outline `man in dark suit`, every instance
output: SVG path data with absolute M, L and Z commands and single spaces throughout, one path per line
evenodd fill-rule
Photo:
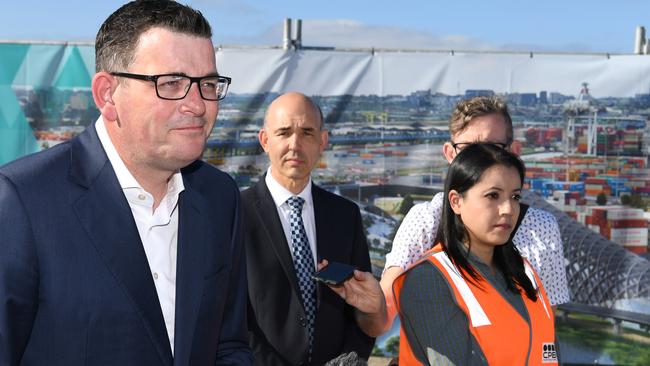
M 224 97 L 230 80 L 217 74 L 210 24 L 199 12 L 170 0 L 130 2 L 116 11 L 103 23 L 96 40 L 96 73 L 92 80 L 92 95 L 102 117 L 73 140 L 0 167 L 0 365 L 183 365 L 248 364 L 252 363 L 246 328 L 246 286 L 238 190 L 231 177 L 198 160 L 215 122 L 219 106 L 218 101 Z
M 295 365 L 306 364 L 321 365 L 341 354 L 355 352 L 362 358 L 367 358 L 374 343 L 375 330 L 366 326 L 385 316 L 385 303 L 378 283 L 369 272 L 371 268 L 367 244 L 358 207 L 352 202 L 320 188 L 311 182 L 311 172 L 327 144 L 327 131 L 322 128 L 322 116 L 317 106 L 307 97 L 298 93 L 286 93 L 272 102 L 265 117 L 265 123 L 259 134 L 260 143 L 270 159 L 270 168 L 257 184 L 242 193 L 244 236 L 247 254 L 247 268 L 249 288 L 249 326 L 253 351 L 256 365 Z M 331 288 L 314 282 L 311 277 L 316 269 L 326 265 L 328 260 L 350 264 L 358 268 L 353 277 L 340 286 Z

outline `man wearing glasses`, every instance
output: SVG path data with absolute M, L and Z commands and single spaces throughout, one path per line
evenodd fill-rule
M 168 0 L 148 0 L 128 3 L 111 15 L 100 28 L 96 42 L 96 73 L 92 80 L 92 95 L 101 115 L 97 122 L 72 140 L 0 168 L 0 360 L 1 365 L 180 365 L 251 364 L 245 319 L 247 292 L 241 235 L 239 193 L 232 178 L 199 160 L 216 119 L 220 100 L 225 98 L 230 79 L 217 73 L 210 26 L 200 12 Z
M 550 213 L 530 207 L 526 211 L 516 232 L 513 241 L 524 257 L 528 259 L 540 276 L 552 305 L 558 305 L 569 301 L 569 296 L 561 237 L 556 219 Z M 512 121 L 505 103 L 494 97 L 477 97 L 459 102 L 452 113 L 449 123 L 451 140 L 443 145 L 443 154 L 450 163 L 461 149 L 474 142 L 488 142 L 518 154 L 521 146 L 517 142 L 513 142 L 513 130 Z M 389 329 L 395 316 L 392 286 L 394 280 L 422 256 L 434 243 L 441 213 L 443 194 L 439 192 L 431 201 L 415 205 L 406 215 L 395 236 L 391 252 L 387 254 L 384 272 L 380 282 L 386 297 L 389 321 L 384 325 L 384 331 Z

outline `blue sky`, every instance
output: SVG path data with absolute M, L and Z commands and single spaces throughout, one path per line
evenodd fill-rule
M 187 3 L 200 10 L 207 16 L 214 28 L 214 43 L 228 45 L 281 45 L 283 18 L 303 18 L 303 44 L 313 46 L 500 50 L 628 53 L 633 51 L 635 28 L 638 24 L 646 26 L 650 37 L 650 0 L 597 1 L 567 0 L 508 1 L 504 0 L 477 1 L 351 0 L 291 1 L 287 0 L 192 0 Z M 62 0 L 56 1 L 8 0 L 3 5 L 0 15 L 0 40 L 92 41 L 101 22 L 124 2 L 108 0 Z

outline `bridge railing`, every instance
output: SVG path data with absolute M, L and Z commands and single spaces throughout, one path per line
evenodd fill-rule
M 591 315 L 612 320 L 616 334 L 621 334 L 621 324 L 623 321 L 636 324 L 640 326 L 640 328 L 648 332 L 650 331 L 650 315 L 627 311 L 577 303 L 568 303 L 557 306 L 561 316 L 565 318 L 571 313 L 575 313 Z

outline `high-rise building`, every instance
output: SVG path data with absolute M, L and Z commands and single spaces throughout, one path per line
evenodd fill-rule
M 470 98 L 482 96 L 492 96 L 495 94 L 493 90 L 473 89 L 467 89 L 465 93 L 465 97 L 469 99 Z
M 541 91 L 539 95 L 539 104 L 547 104 L 548 102 L 547 91 Z

